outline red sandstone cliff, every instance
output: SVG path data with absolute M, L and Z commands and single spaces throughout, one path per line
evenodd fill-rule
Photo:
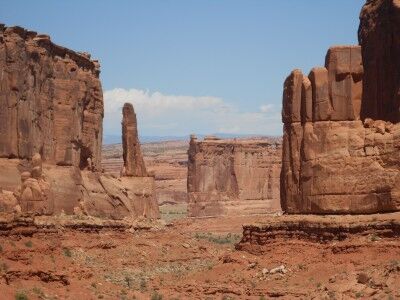
M 52 43 L 49 37 L 18 27 L 7 27 L 0 25 L 0 32 L 0 212 L 10 212 L 36 214 L 81 214 L 116 219 L 142 217 L 156 218 L 160 216 L 155 196 L 154 178 L 146 175 L 140 165 L 132 164 L 132 177 L 117 178 L 111 175 L 100 173 L 101 163 L 103 101 L 98 62 L 90 60 L 90 55 L 75 52 Z M 135 153 L 140 153 L 140 146 L 129 139 L 127 146 L 128 151 L 134 149 Z
M 364 74 L 364 92 L 362 110 L 362 117 L 367 118 L 378 119 L 393 122 L 400 122 L 400 113 L 399 109 L 400 97 L 400 26 L 400 2 L 397 0 L 373 0 L 366 3 L 363 8 L 360 15 L 359 38 L 359 42 L 362 47 L 363 62 L 365 71 Z
M 51 43 L 49 36 L 37 34 L 19 27 L 6 27 L 0 24 L 0 69 L 2 70 L 0 80 L 0 157 L 15 158 L 29 158 L 35 153 L 40 153 L 44 161 L 53 164 L 86 168 L 99 169 L 101 160 L 103 105 L 103 101 L 101 85 L 99 78 L 99 65 L 97 61 L 90 60 L 90 55 L 75 52 Z
M 193 135 L 190 142 L 188 165 L 188 215 L 195 216 L 238 215 L 271 213 L 280 210 L 279 201 L 279 180 L 281 149 L 280 143 L 271 142 L 263 140 L 223 140 L 207 138 L 203 141 L 198 141 Z
M 283 149 L 281 179 L 281 201 L 283 210 L 290 213 L 374 213 L 400 210 L 400 161 L 398 155 L 400 147 L 399 98 L 399 60 L 400 50 L 397 37 L 399 28 L 399 1 L 389 0 L 374 0 L 367 2 L 361 13 L 359 34 L 361 46 L 348 46 L 332 47 L 327 53 L 325 67 L 314 68 L 307 78 L 298 70 L 293 71 L 285 82 L 284 86 L 282 118 L 284 123 Z

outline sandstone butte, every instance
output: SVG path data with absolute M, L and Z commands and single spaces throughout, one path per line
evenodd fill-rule
M 284 84 L 282 119 L 284 124 L 283 151 L 281 179 L 281 202 L 283 210 L 289 213 L 312 214 L 358 214 L 400 211 L 400 106 L 400 2 L 393 0 L 367 1 L 360 14 L 359 40 L 360 46 L 337 46 L 330 48 L 326 56 L 325 66 L 312 69 L 308 76 L 303 74 L 300 70 L 294 70 L 287 78 Z
M 101 172 L 102 128 L 104 109 L 102 90 L 99 78 L 100 68 L 98 62 L 90 59 L 90 55 L 86 53 L 79 53 L 54 44 L 47 35 L 43 35 L 18 27 L 7 27 L 0 24 L 0 169 L 0 211 L 38 214 L 78 214 L 117 219 L 142 216 L 152 218 L 159 217 L 158 206 L 154 197 L 154 177 L 147 177 L 137 138 L 137 128 L 136 119 L 131 106 L 126 105 L 129 111 L 126 116 L 124 108 L 123 132 L 124 140 L 129 142 L 124 149 L 128 157 L 124 164 L 129 173 L 119 178 Z
M 187 182 L 188 196 L 188 215 L 198 217 L 208 216 L 264 214 L 280 211 L 279 196 L 279 177 L 281 166 L 281 141 L 259 140 L 242 140 L 238 139 L 232 140 L 223 140 L 210 136 L 200 141 L 192 134 L 188 154 L 188 178 Z

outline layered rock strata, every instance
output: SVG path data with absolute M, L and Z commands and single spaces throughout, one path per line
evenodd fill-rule
M 123 107 L 122 135 L 123 154 L 124 166 L 122 173 L 125 176 L 132 176 L 143 177 L 147 176 L 147 173 L 141 150 L 140 144 L 138 136 L 137 121 L 133 106 L 129 103 L 125 103 Z
M 19 27 L 7 27 L 0 25 L 0 206 L 0 212 L 11 212 L 36 215 L 67 214 L 81 214 L 105 218 L 117 219 L 142 217 L 155 218 L 159 217 L 159 211 L 155 198 L 154 177 L 147 177 L 139 165 L 132 164 L 132 176 L 120 178 L 101 172 L 102 121 L 104 104 L 99 76 L 99 65 L 97 61 L 92 61 L 89 54 L 76 52 L 53 44 L 48 36 L 37 34 Z M 134 147 L 135 151 L 140 154 L 140 148 L 137 141 L 128 139 L 128 148 Z M 131 130 L 128 123 L 128 135 Z
M 400 143 L 400 125 L 381 120 L 360 119 L 360 112 L 363 105 L 363 67 L 360 46 L 341 46 L 332 48 L 327 52 L 325 67 L 314 68 L 307 77 L 298 70 L 293 71 L 286 80 L 284 86 L 282 119 L 284 123 L 283 150 L 281 180 L 281 201 L 283 210 L 289 213 L 313 213 L 317 214 L 336 213 L 369 213 L 394 211 L 400 209 L 400 162 L 398 158 Z
M 29 159 L 36 153 L 40 153 L 44 162 L 58 165 L 78 167 L 82 169 L 88 167 L 95 170 L 100 169 L 101 155 L 103 107 L 103 101 L 101 84 L 99 78 L 99 65 L 97 61 L 90 59 L 90 55 L 76 52 L 54 44 L 47 35 L 40 35 L 35 32 L 26 30 L 20 27 L 6 27 L 0 24 L 0 67 L 1 71 L 0 84 L 0 157 Z
M 356 237 L 358 242 L 361 236 L 365 239 L 369 239 L 374 240 L 384 238 L 388 239 L 392 238 L 397 239 L 400 237 L 400 213 L 395 213 L 352 216 L 352 215 L 342 216 L 344 215 L 331 216 L 328 219 L 323 216 L 307 215 L 285 215 L 278 217 L 267 217 L 260 223 L 256 223 L 243 225 L 243 236 L 240 242 L 236 245 L 236 249 L 259 253 L 259 252 L 268 251 L 273 247 L 275 243 L 286 243 L 290 241 L 294 243 L 300 242 L 315 242 L 321 244 L 335 244 L 342 241 Z M 340 247 L 335 250 L 341 250 Z
M 188 164 L 188 215 L 194 216 L 240 215 L 255 214 L 263 214 L 280 211 L 279 200 L 279 181 L 281 149 L 281 142 L 271 142 L 264 140 L 221 140 L 209 137 L 199 142 L 194 135 L 190 141 Z

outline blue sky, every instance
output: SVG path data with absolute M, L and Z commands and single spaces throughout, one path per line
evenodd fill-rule
M 43 33 L 49 34 L 54 42 L 75 50 L 91 52 L 93 58 L 99 59 L 102 67 L 101 78 L 105 95 L 106 113 L 104 123 L 105 135 L 120 134 L 120 110 L 125 100 L 134 103 L 138 116 L 141 135 L 185 135 L 193 132 L 199 134 L 223 132 L 237 134 L 256 134 L 281 135 L 280 113 L 283 81 L 292 69 L 301 68 L 306 74 L 313 66 L 322 65 L 328 47 L 332 45 L 357 43 L 358 15 L 365 0 L 241 0 L 158 0 L 135 1 L 129 0 L 70 0 L 66 1 L 46 0 L 1 0 L 0 22 L 9 26 L 18 25 Z

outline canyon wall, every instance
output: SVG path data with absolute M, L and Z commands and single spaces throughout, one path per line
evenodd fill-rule
M 193 135 L 190 141 L 188 164 L 188 215 L 197 217 L 202 216 L 234 215 L 263 214 L 280 211 L 279 198 L 279 180 L 281 152 L 281 142 L 273 142 L 266 140 L 221 140 L 210 137 L 206 138 L 202 141 L 198 141 Z
M 400 1 L 396 0 L 373 0 L 366 3 L 363 8 L 360 15 L 360 24 L 358 33 L 359 37 L 359 42 L 362 47 L 362 51 L 364 68 L 364 89 L 362 111 L 362 117 L 388 121 L 395 123 L 400 122 L 400 113 L 399 109 L 400 97 Z
M 135 165 L 132 176 L 141 173 L 141 177 L 135 176 L 119 178 L 101 172 L 102 125 L 104 110 L 102 90 L 99 78 L 99 62 L 90 60 L 90 54 L 76 52 L 54 44 L 47 35 L 42 35 L 17 27 L 7 27 L 0 25 L 0 180 L 0 212 L 26 213 L 39 215 L 66 214 L 83 214 L 92 216 L 117 219 L 142 217 L 159 218 L 158 206 L 154 196 L 155 190 L 153 177 L 146 177 L 141 168 Z M 127 145 L 127 149 L 137 151 L 138 144 Z
M 294 70 L 286 80 L 284 85 L 282 118 L 284 123 L 283 150 L 281 178 L 281 202 L 283 210 L 289 213 L 313 213 L 318 214 L 341 213 L 371 213 L 395 211 L 400 209 L 400 160 L 398 156 L 400 145 L 400 124 L 390 122 L 386 120 L 376 120 L 361 117 L 360 112 L 365 106 L 363 88 L 363 78 L 364 70 L 360 46 L 339 46 L 330 48 L 327 54 L 325 66 L 312 69 L 308 76 L 303 75 L 300 70 Z
M 101 84 L 99 78 L 99 65 L 97 61 L 90 60 L 90 55 L 76 52 L 54 44 L 48 36 L 37 34 L 19 27 L 7 27 L 0 25 L 0 68 L 1 72 L 0 83 L 0 157 L 11 158 L 30 158 L 35 153 L 40 153 L 44 162 L 66 166 L 89 167 L 96 170 L 100 169 L 102 137 L 102 122 L 104 110 Z

